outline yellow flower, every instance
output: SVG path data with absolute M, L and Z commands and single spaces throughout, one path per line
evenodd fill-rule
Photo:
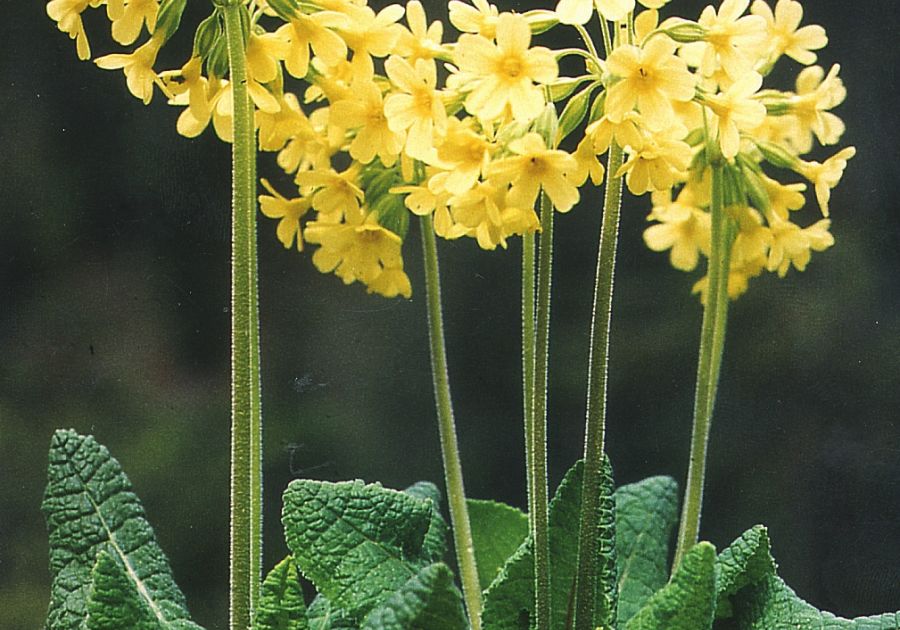
M 593 185 L 598 186 L 602 183 L 605 172 L 603 164 L 597 159 L 597 155 L 594 149 L 594 143 L 592 138 L 586 135 L 578 144 L 574 156 L 577 162 L 577 166 L 576 170 L 571 172 L 570 177 L 573 183 L 579 187 L 585 183 L 589 176 Z
M 624 20 L 628 13 L 633 12 L 635 5 L 634 0 L 595 0 L 596 6 L 601 16 L 606 19 L 612 21 L 617 21 Z
M 346 285 L 358 280 L 366 284 L 369 292 L 376 292 L 387 297 L 403 296 L 409 298 L 411 294 L 411 285 L 403 269 L 401 250 L 402 241 L 399 236 L 379 225 L 373 212 L 367 216 L 345 223 L 335 223 L 320 221 L 311 222 L 306 225 L 305 236 L 308 242 L 321 245 L 313 255 L 313 264 L 323 273 L 334 272 Z
M 676 127 L 660 132 L 648 130 L 642 135 L 640 142 L 624 146 L 629 156 L 627 160 L 615 175 L 619 177 L 626 175 L 626 182 L 629 189 L 634 195 L 640 195 L 646 192 L 668 190 L 684 178 L 692 156 L 691 147 L 680 139 L 680 132 Z
M 563 24 L 575 24 L 582 25 L 588 22 L 593 14 L 594 8 L 594 0 L 560 0 L 556 8 L 556 14 L 559 20 Z
M 769 199 L 769 210 L 782 220 L 787 220 L 790 212 L 801 209 L 805 204 L 805 196 L 803 194 L 807 187 L 804 183 L 783 184 L 762 174 L 761 179 Z
M 841 66 L 834 65 L 826 76 L 821 66 L 812 66 L 804 69 L 799 75 L 796 82 L 797 90 L 796 96 L 790 99 L 791 112 L 796 118 L 796 124 L 790 139 L 801 154 L 809 152 L 812 148 L 813 133 L 822 145 L 836 145 L 845 130 L 844 122 L 829 110 L 841 104 L 846 97 L 846 89 L 838 74 Z
M 290 139 L 306 131 L 309 127 L 309 120 L 301 109 L 296 95 L 287 91 L 278 101 L 279 107 L 277 112 L 269 113 L 259 109 L 256 113 L 256 122 L 258 127 L 259 147 L 261 151 L 279 151 L 284 148 Z
M 377 154 L 381 162 L 384 166 L 392 166 L 402 150 L 405 138 L 403 133 L 392 131 L 388 125 L 388 120 L 385 115 L 382 91 L 375 82 L 363 80 L 353 84 L 353 97 L 333 102 L 328 122 L 338 124 L 349 129 L 356 129 L 356 134 L 349 147 L 351 157 L 364 164 L 371 163 Z
M 538 116 L 544 107 L 544 96 L 540 87 L 534 84 L 549 84 L 558 77 L 558 67 L 552 52 L 544 47 L 530 48 L 531 32 L 527 20 L 521 15 L 505 13 L 499 17 L 497 25 L 496 45 L 481 35 L 463 34 L 459 39 L 454 55 L 454 59 L 460 70 L 471 79 L 472 90 L 465 99 L 466 110 L 483 121 L 493 121 L 504 115 L 508 107 L 516 121 L 529 121 Z
M 451 213 L 456 223 L 450 231 L 448 238 L 454 238 L 464 235 L 475 237 L 480 247 L 486 250 L 493 250 L 499 245 L 505 248 L 507 236 L 537 231 L 540 222 L 532 207 L 513 203 L 504 186 L 499 186 L 490 181 L 477 183 L 473 188 L 460 195 L 452 197 L 449 201 Z
M 450 117 L 446 137 L 438 149 L 438 157 L 440 161 L 448 170 L 445 182 L 446 189 L 457 195 L 461 194 L 472 188 L 478 180 L 490 160 L 492 145 L 484 136 L 473 131 L 470 125 L 454 117 Z
M 764 226 L 759 212 L 746 206 L 733 206 L 727 209 L 730 215 L 735 219 L 738 226 L 738 231 L 732 246 L 732 265 L 745 268 L 760 261 L 765 259 L 772 240 L 772 232 L 768 227 Z
M 285 67 L 290 74 L 297 78 L 304 78 L 308 73 L 310 62 L 310 50 L 331 66 L 347 58 L 347 47 L 345 41 L 331 29 L 345 25 L 348 20 L 347 16 L 333 11 L 321 11 L 308 15 L 297 12 L 291 21 L 278 29 L 275 33 L 289 42 L 289 49 L 285 58 Z
M 724 157 L 729 160 L 735 157 L 740 149 L 740 131 L 749 131 L 759 126 L 766 119 L 766 109 L 764 104 L 753 98 L 762 85 L 762 77 L 754 72 L 748 72 L 724 91 L 717 94 L 705 97 L 705 103 L 714 114 L 710 122 L 715 128 L 715 133 Z
M 90 58 L 90 47 L 81 16 L 88 6 L 90 0 L 51 0 L 46 7 L 47 15 L 56 22 L 59 30 L 68 34 L 70 38 L 76 40 L 76 50 L 79 59 L 85 60 Z
M 130 54 L 110 54 L 95 60 L 96 65 L 103 69 L 123 69 L 125 74 L 129 91 L 136 97 L 142 100 L 146 105 L 152 101 L 154 83 L 163 88 L 162 82 L 153 69 L 162 41 L 154 37 Z
M 419 0 L 411 0 L 406 7 L 406 17 L 409 29 L 402 31 L 396 45 L 396 52 L 413 64 L 419 59 L 433 59 L 445 53 L 445 49 L 441 43 L 443 35 L 443 23 L 437 20 L 428 25 L 424 8 Z
M 830 221 L 824 218 L 808 228 L 804 229 L 788 221 L 777 220 L 771 224 L 772 239 L 767 266 L 768 271 L 777 271 L 779 277 L 784 277 L 792 264 L 798 271 L 804 271 L 811 257 L 811 250 L 818 251 L 823 251 L 835 243 L 829 231 Z
M 311 206 L 310 199 L 305 197 L 290 199 L 286 198 L 276 191 L 266 179 L 261 179 L 262 184 L 271 195 L 259 195 L 260 210 L 266 217 L 280 220 L 276 229 L 276 236 L 287 250 L 296 242 L 297 251 L 303 251 L 303 241 L 300 220 L 308 211 Z
M 123 45 L 131 45 L 140 34 L 142 26 L 146 23 L 147 31 L 152 35 L 155 29 L 159 5 L 158 0 L 125 0 L 124 9 L 117 19 L 112 20 L 112 35 L 114 40 Z
M 606 114 L 612 122 L 620 123 L 626 114 L 637 106 L 646 124 L 654 129 L 662 129 L 672 126 L 675 116 L 671 101 L 691 101 L 695 94 L 695 80 L 683 60 L 675 56 L 676 43 L 666 37 L 654 37 L 644 48 L 628 45 L 618 47 L 611 53 L 607 61 L 607 70 L 619 79 L 607 90 Z
M 649 227 L 644 232 L 643 237 L 646 245 L 653 251 L 661 252 L 671 249 L 670 262 L 674 268 L 684 271 L 692 271 L 697 265 L 700 253 L 709 256 L 711 223 L 709 214 L 692 205 L 692 200 L 689 189 L 685 187 L 674 202 L 670 200 L 668 193 L 662 192 L 654 193 L 653 198 L 655 205 L 648 219 L 660 222 Z
M 353 164 L 344 171 L 339 173 L 332 169 L 317 169 L 298 173 L 295 178 L 304 195 L 311 194 L 313 208 L 322 215 L 321 220 L 336 223 L 343 218 L 349 222 L 361 217 L 361 203 L 364 198 L 364 193 L 357 183 L 360 168 L 358 164 Z
M 190 59 L 177 71 L 167 71 L 160 74 L 160 78 L 167 89 L 173 95 L 168 104 L 188 107 L 180 115 L 176 126 L 178 133 L 186 137 L 197 137 L 207 126 L 211 116 L 216 93 L 219 86 L 218 82 L 212 82 L 202 76 L 202 60 L 198 55 Z
M 723 0 L 717 12 L 714 7 L 708 6 L 704 9 L 698 21 L 707 31 L 704 41 L 688 44 L 681 49 L 690 64 L 699 67 L 704 76 L 713 76 L 721 67 L 732 80 L 738 80 L 747 72 L 753 69 L 759 57 L 759 47 L 766 41 L 766 21 L 758 15 L 749 15 L 741 17 L 748 7 L 750 0 Z
M 783 54 L 785 54 L 803 65 L 809 65 L 816 62 L 817 57 L 813 50 L 818 50 L 827 46 L 828 40 L 825 29 L 817 25 L 809 25 L 799 28 L 803 15 L 803 6 L 795 0 L 778 0 L 774 13 L 765 0 L 755 0 L 750 12 L 765 18 L 768 34 L 767 42 L 770 48 L 770 63 Z
M 579 167 L 577 160 L 565 151 L 548 149 L 543 139 L 539 134 L 532 132 L 509 144 L 509 150 L 515 155 L 494 162 L 488 166 L 486 176 L 500 183 L 512 183 L 508 198 L 514 206 L 526 208 L 533 207 L 539 191 L 542 187 L 560 213 L 569 211 L 579 199 L 578 189 L 567 176 L 578 171 Z
M 284 59 L 290 49 L 290 45 L 287 40 L 275 33 L 266 33 L 259 35 L 251 32 L 249 36 L 246 50 L 247 70 L 247 85 L 250 96 L 257 108 L 262 111 L 271 114 L 279 113 L 281 107 L 279 101 L 263 84 L 275 81 L 278 77 L 280 60 Z
M 450 23 L 460 31 L 466 33 L 475 33 L 492 40 L 495 36 L 498 19 L 498 11 L 496 6 L 487 2 L 487 0 L 473 0 L 473 7 L 459 0 L 451 0 L 448 4 Z
M 446 111 L 440 94 L 436 89 L 437 78 L 435 61 L 419 59 L 414 68 L 404 58 L 392 56 L 385 63 L 385 69 L 390 80 L 401 92 L 388 95 L 384 102 L 384 111 L 390 130 L 396 133 L 406 132 L 405 150 L 410 157 L 432 163 L 436 157 L 435 146 L 439 143 L 438 139 L 446 132 L 447 120 Z
M 355 11 L 351 20 L 338 28 L 339 33 L 353 53 L 352 63 L 359 77 L 372 77 L 374 70 L 372 57 L 386 57 L 392 53 L 403 30 L 402 26 L 397 23 L 405 13 L 401 5 L 389 5 L 376 14 L 373 10 L 365 6 L 361 6 Z
M 841 179 L 848 162 L 856 153 L 855 147 L 846 147 L 831 157 L 826 159 L 824 163 L 800 161 L 799 165 L 796 169 L 798 173 L 807 178 L 814 186 L 818 203 L 824 217 L 829 217 L 829 205 L 831 189 L 837 186 Z

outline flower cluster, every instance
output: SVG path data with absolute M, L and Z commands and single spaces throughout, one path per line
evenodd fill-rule
M 652 225 L 643 235 L 649 248 L 670 252 L 674 267 L 691 271 L 710 250 L 710 170 L 724 164 L 732 239 L 730 293 L 739 296 L 751 278 L 766 269 L 784 275 L 791 266 L 803 270 L 811 255 L 832 245 L 827 201 L 854 149 L 844 149 L 822 163 L 801 159 L 815 144 L 836 145 L 845 127 L 831 111 L 846 96 L 836 66 L 827 73 L 814 63 L 828 39 L 820 26 L 800 26 L 803 10 L 797 0 L 778 0 L 774 10 L 763 0 L 724 0 L 719 8 L 707 7 L 696 22 L 672 17 L 660 23 L 658 11 L 668 0 L 598 0 L 561 0 L 555 11 L 501 12 L 486 0 L 449 2 L 449 21 L 460 35 L 446 42 L 443 23 L 429 21 L 419 0 L 374 10 L 363 0 L 246 0 L 246 55 L 249 93 L 256 110 L 259 149 L 276 153 L 277 165 L 294 181 L 290 194 L 282 195 L 265 179 L 261 211 L 278 222 L 276 236 L 286 248 L 318 245 L 312 259 L 317 268 L 386 296 L 411 295 L 401 253 L 410 215 L 431 216 L 436 234 L 447 239 L 473 237 L 483 249 L 505 248 L 508 238 L 541 229 L 535 209 L 541 191 L 556 210 L 566 213 L 580 200 L 579 188 L 589 179 L 598 185 L 605 172 L 598 158 L 614 144 L 624 149 L 627 160 L 610 177 L 623 177 L 632 194 L 653 193 Z M 179 133 L 193 138 L 211 124 L 221 139 L 231 141 L 232 97 L 220 10 L 199 25 L 191 58 L 178 70 L 155 72 L 156 55 L 180 23 L 184 0 L 51 0 L 46 11 L 75 41 L 81 58 L 90 54 L 80 15 L 85 9 L 105 6 L 116 41 L 129 45 L 145 28 L 150 38 L 132 53 L 107 55 L 95 61 L 103 69 L 123 68 L 130 92 L 148 104 L 156 88 L 183 110 L 176 123 Z M 779 183 L 768 168 L 792 171 L 813 185 L 824 219 L 802 228 L 791 219 L 805 203 L 805 183 Z M 763 81 L 783 55 L 805 65 L 793 91 L 762 89 Z M 586 49 L 551 50 L 532 41 L 543 32 L 572 25 L 585 40 Z M 558 61 L 567 55 L 584 59 L 584 73 L 574 77 L 560 77 Z M 599 11 L 603 57 L 585 27 Z

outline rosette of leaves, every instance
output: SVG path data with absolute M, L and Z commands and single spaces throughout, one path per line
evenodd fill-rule
M 467 630 L 469 625 L 451 567 L 446 563 L 448 526 L 441 515 L 438 489 L 423 481 L 401 492 L 358 481 L 336 483 L 297 479 L 285 489 L 282 521 L 290 553 L 264 579 L 252 630 Z M 754 526 L 718 555 L 710 543 L 697 544 L 672 575 L 669 566 L 670 542 L 678 514 L 676 482 L 669 477 L 655 477 L 615 489 L 608 463 L 604 474 L 596 545 L 597 563 L 594 627 L 606 630 L 900 630 L 900 613 L 847 620 L 818 610 L 798 597 L 777 575 L 766 528 Z M 52 630 L 198 630 L 130 483 L 116 460 L 92 438 L 69 430 L 56 432 L 50 450 L 49 480 L 43 506 L 50 534 L 51 599 L 46 627 Z M 497 502 L 471 500 L 470 505 L 474 543 L 484 597 L 483 630 L 531 630 L 534 593 L 533 559 L 526 514 Z M 582 468 L 580 461 L 565 475 L 550 506 L 550 527 L 553 630 L 572 628 Z M 307 605 L 300 582 L 301 574 L 317 588 L 318 595 Z

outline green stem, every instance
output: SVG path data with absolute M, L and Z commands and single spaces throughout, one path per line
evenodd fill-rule
M 426 282 L 431 361 L 442 454 L 454 542 L 466 605 L 473 630 L 480 630 L 482 604 L 470 522 L 466 501 L 460 457 L 452 406 L 445 345 L 441 304 L 439 271 L 436 241 L 432 218 L 427 216 L 422 218 L 421 226 Z
M 256 233 L 256 143 L 253 109 L 248 93 L 242 11 L 246 11 L 242 3 L 231 0 L 222 7 L 224 17 L 234 103 L 233 130 L 232 275 L 232 352 L 231 387 L 232 409 L 231 458 L 230 607 L 230 629 L 246 630 L 250 625 L 258 599 L 261 570 L 262 537 L 261 400 L 259 364 L 259 332 Z
M 523 247 L 522 256 L 522 339 L 523 403 L 526 471 L 529 515 L 534 514 L 533 499 L 534 487 L 532 450 L 534 423 L 534 401 L 535 339 L 535 234 L 527 233 L 522 236 Z
M 599 505 L 603 460 L 608 372 L 609 340 L 615 264 L 622 195 L 622 177 L 615 176 L 623 162 L 623 151 L 617 144 L 613 143 L 609 150 L 604 206 L 595 279 L 593 308 L 591 326 L 584 456 L 584 475 L 582 491 L 582 508 L 576 574 L 575 615 L 574 630 L 592 630 L 596 588 L 597 535 L 599 524 Z
M 708 442 L 724 346 L 727 318 L 728 300 L 728 272 L 730 261 L 730 236 L 724 204 L 724 186 L 722 165 L 713 165 L 712 173 L 711 221 L 712 225 L 711 246 L 708 273 L 708 283 L 701 332 L 690 457 L 688 474 L 681 520 L 672 570 L 676 570 L 684 556 L 698 541 L 705 475 Z
M 531 451 L 532 465 L 531 477 L 533 481 L 531 523 L 534 545 L 536 630 L 549 630 L 551 623 L 551 590 L 547 458 L 547 410 L 550 303 L 552 282 L 553 230 L 554 225 L 553 206 L 547 194 L 541 193 L 541 227 L 537 299 L 537 319 L 535 348 L 533 402 L 533 423 Z

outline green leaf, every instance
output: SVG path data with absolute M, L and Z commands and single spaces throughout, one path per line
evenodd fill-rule
M 432 483 L 423 481 L 406 488 L 404 492 L 418 499 L 431 501 L 431 518 L 429 527 L 423 542 L 420 557 L 426 563 L 440 562 L 446 554 L 449 528 L 440 511 L 441 499 L 441 494 L 438 488 Z
M 717 617 L 733 617 L 732 626 L 736 625 L 740 630 L 900 630 L 900 614 L 891 614 L 847 620 L 819 610 L 801 599 L 776 574 L 776 565 L 771 554 L 767 530 L 762 526 L 756 526 L 743 534 L 720 555 L 716 565 L 718 598 Z
M 175 583 L 165 555 L 158 546 L 141 504 L 119 464 L 93 437 L 80 435 L 71 430 L 60 430 L 54 434 L 49 455 L 48 482 L 42 506 L 49 530 L 51 584 L 51 597 L 46 628 L 52 630 L 85 629 L 92 592 L 93 624 L 102 624 L 108 612 L 100 611 L 104 601 L 117 598 L 131 602 L 136 596 L 161 628 L 197 627 L 191 623 L 184 597 Z M 122 570 L 117 574 L 113 568 L 118 562 Z M 131 585 L 131 592 L 124 588 L 123 581 Z M 105 551 L 106 559 L 97 558 Z
M 681 565 L 668 584 L 652 596 L 643 607 L 625 626 L 625 630 L 708 630 L 712 627 L 716 601 L 715 570 L 716 555 L 714 547 L 710 543 L 702 542 L 693 547 L 684 557 Z
M 717 609 L 717 617 L 731 617 L 731 609 L 730 598 L 743 588 L 759 582 L 769 576 L 775 574 L 776 566 L 771 554 L 768 533 L 765 527 L 757 525 L 744 533 L 719 555 L 716 565 Z
M 668 567 L 669 545 L 678 515 L 678 485 L 671 477 L 652 477 L 636 483 L 620 487 L 615 493 L 616 507 L 616 549 L 618 565 L 618 590 L 617 627 L 622 628 L 667 581 L 669 574 Z
M 332 605 L 325 596 L 319 594 L 313 600 L 308 609 L 307 614 L 310 630 L 358 630 L 358 625 L 348 616 L 342 611 L 332 606 Z
M 566 628 L 572 611 L 580 518 L 583 462 L 578 461 L 566 474 L 549 506 L 551 559 L 552 617 L 551 624 L 553 628 Z M 506 563 L 500 573 L 485 593 L 482 619 L 484 630 L 528 630 L 534 604 L 534 583 L 532 542 L 529 537 Z M 612 499 L 612 476 L 607 462 L 600 505 L 602 513 L 598 538 L 598 568 L 596 624 L 607 624 L 614 605 L 614 582 L 615 553 L 612 548 L 614 521 L 614 509 Z
M 869 617 L 862 617 L 851 620 L 844 619 L 827 612 L 821 612 L 803 600 L 776 575 L 769 575 L 757 584 L 739 592 L 732 602 L 737 626 L 741 630 L 900 630 L 900 613 L 891 613 Z
M 523 543 L 529 532 L 528 516 L 520 510 L 502 503 L 482 500 L 469 499 L 467 502 L 472 531 L 472 535 L 481 589 L 486 590 L 499 573 L 506 562 Z
M 423 568 L 382 604 L 373 610 L 364 620 L 361 630 L 467 630 L 468 623 L 462 603 L 462 595 L 454 584 L 454 575 L 444 563 L 436 563 Z
M 254 630 L 308 630 L 307 613 L 302 589 L 292 557 L 288 556 L 272 569 L 261 585 L 260 598 L 253 627 Z
M 306 480 L 294 480 L 285 491 L 282 520 L 287 543 L 299 568 L 331 602 L 354 618 L 361 619 L 418 573 L 425 535 L 430 526 L 433 510 L 432 502 L 418 499 L 405 493 L 386 489 L 377 484 L 367 485 L 360 481 L 335 483 Z

